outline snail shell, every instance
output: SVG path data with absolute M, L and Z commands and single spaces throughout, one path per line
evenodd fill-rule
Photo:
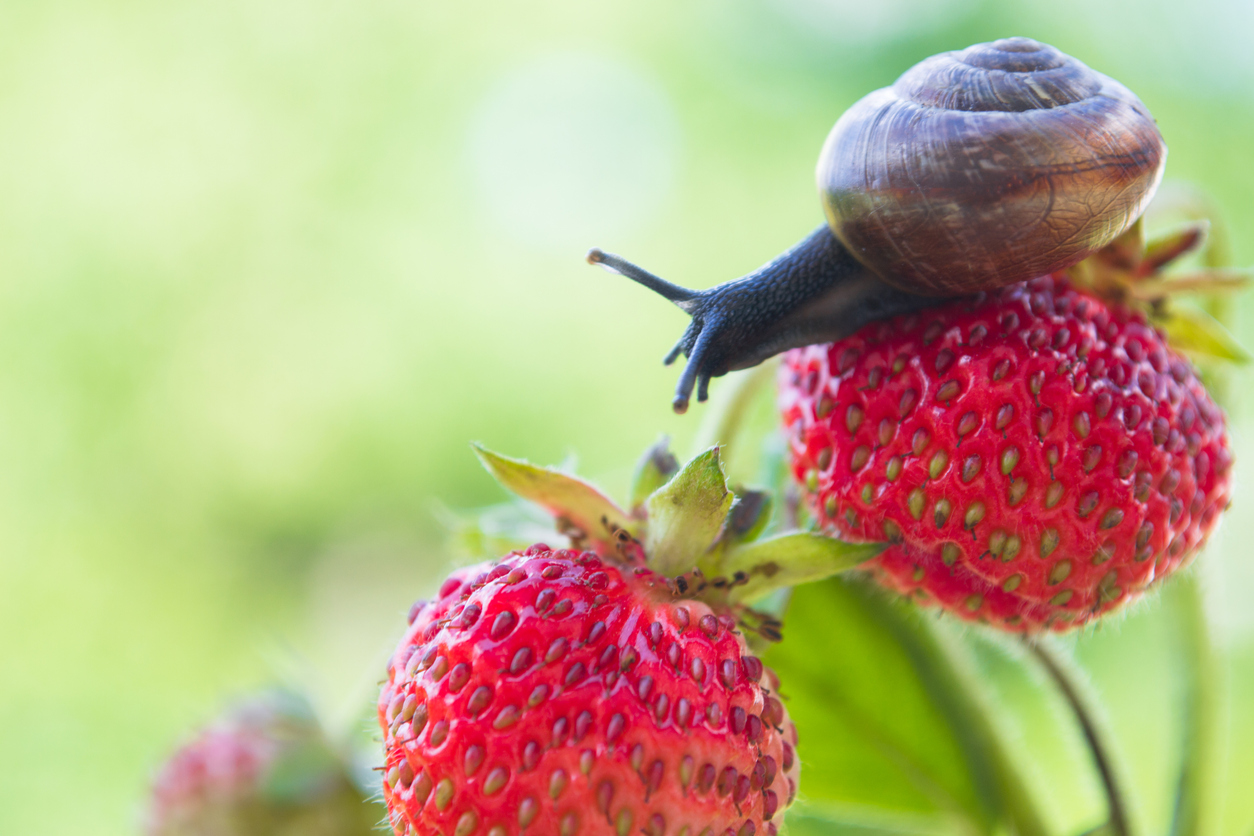
M 1122 234 L 1142 213 L 1161 179 L 1167 148 L 1145 105 L 1123 85 L 1047 45 L 1025 38 L 1011 38 L 934 56 L 912 67 L 892 86 L 871 93 L 853 105 L 835 124 L 820 154 L 817 179 L 830 229 L 853 255 L 886 282 L 911 293 L 942 296 L 964 294 L 1021 281 L 1069 267 Z

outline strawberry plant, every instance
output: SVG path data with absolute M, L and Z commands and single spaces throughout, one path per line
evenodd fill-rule
M 737 497 L 726 487 L 716 447 L 670 477 L 668 459 L 654 450 L 644 461 L 633 495 L 642 498 L 633 513 L 624 512 L 588 484 L 562 474 L 480 450 L 480 457 L 501 482 L 550 509 L 580 550 L 535 545 L 451 575 L 433 602 L 415 604 L 380 697 L 378 713 L 387 751 L 384 792 L 395 832 L 440 833 L 620 833 L 751 836 L 776 833 L 798 787 L 797 733 L 779 697 L 779 682 L 749 647 L 778 637 L 776 620 L 746 607 L 744 601 L 855 565 L 879 550 L 802 533 L 754 541 L 764 506 L 753 496 Z
M 1052 833 L 1049 812 L 978 668 L 993 658 L 1009 670 L 1052 680 L 1092 758 L 1092 779 L 1106 798 L 1109 832 L 1128 835 L 1140 827 L 1122 761 L 1083 681 L 1067 657 L 1041 634 L 1079 627 L 1124 606 L 1187 563 L 1204 543 L 1230 500 L 1232 459 L 1223 414 L 1178 346 L 1237 359 L 1240 350 L 1214 323 L 1167 306 L 1163 264 L 1200 243 L 1197 226 L 1141 249 L 1140 226 L 1072 271 L 872 324 L 836 343 L 791 350 L 778 373 L 787 460 L 768 480 L 786 501 L 773 504 L 764 492 L 727 487 L 717 446 L 680 469 L 662 445 L 641 459 L 626 511 L 576 477 L 479 450 L 481 460 L 503 485 L 550 513 L 569 549 L 511 539 L 497 512 L 492 537 L 467 529 L 486 562 L 454 573 L 431 602 L 418 602 L 391 662 L 377 709 L 386 751 L 384 794 L 397 834 L 631 833 L 715 836 L 778 832 L 785 817 L 800 834 L 827 833 L 848 803 L 958 821 L 974 832 Z M 993 634 L 964 637 L 950 621 L 932 622 L 876 585 L 952 615 L 1026 636 L 1026 657 Z M 745 387 L 711 415 L 706 437 L 731 442 L 754 395 Z M 1206 737 L 1203 659 L 1197 662 L 1196 731 Z M 1194 780 L 1183 782 L 1178 808 L 1191 816 L 1202 794 Z M 1187 289 L 1229 284 L 1230 277 L 1204 272 Z M 806 748 L 809 731 L 824 745 Z

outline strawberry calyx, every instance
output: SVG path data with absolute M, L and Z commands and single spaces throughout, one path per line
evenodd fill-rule
M 1253 270 L 1208 265 L 1169 273 L 1167 269 L 1188 255 L 1201 252 L 1207 245 L 1211 222 L 1204 220 L 1190 220 L 1147 240 L 1142 220 L 1138 219 L 1124 234 L 1065 272 L 1076 286 L 1104 299 L 1141 311 L 1152 324 L 1161 329 L 1173 347 L 1197 357 L 1207 357 L 1239 364 L 1247 363 L 1252 357 L 1223 324 L 1201 307 L 1177 303 L 1181 296 L 1220 297 L 1246 288 L 1254 277 Z
M 750 613 L 745 605 L 782 588 L 821 579 L 855 567 L 879 554 L 883 544 L 851 544 L 817 532 L 797 531 L 761 537 L 769 517 L 770 497 L 761 491 L 733 491 L 726 482 L 719 446 L 712 447 L 680 467 L 663 442 L 644 453 L 633 480 L 631 511 L 625 511 L 599 489 L 577 476 L 492 452 L 477 444 L 473 447 L 483 465 L 507 490 L 547 511 L 556 521 L 557 533 L 568 538 L 572 548 L 586 549 L 621 565 L 647 569 L 667 578 L 675 595 L 702 600 L 715 607 L 761 621 L 759 633 L 771 639 L 771 618 Z

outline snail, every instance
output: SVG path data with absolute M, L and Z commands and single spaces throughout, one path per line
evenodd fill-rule
M 677 386 L 673 409 L 684 413 L 695 386 L 699 401 L 706 401 L 710 378 L 754 365 L 789 348 L 841 339 L 874 320 L 921 310 L 947 299 L 992 289 L 1068 268 L 1114 240 L 1140 217 L 1161 179 L 1167 148 L 1148 109 L 1126 87 L 1054 48 L 1027 38 L 1009 38 L 927 58 L 904 73 L 892 86 L 865 95 L 838 119 L 826 140 L 817 165 L 817 181 L 827 221 L 792 249 L 743 277 L 700 291 L 674 285 L 615 255 L 593 248 L 586 258 L 654 290 L 693 317 L 664 362 L 670 365 L 682 352 L 688 359 Z

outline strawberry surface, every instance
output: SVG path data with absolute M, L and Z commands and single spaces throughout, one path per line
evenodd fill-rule
M 866 327 L 847 340 L 790 351 L 780 372 L 781 406 L 796 476 L 822 529 L 845 538 L 892 543 L 868 566 L 886 586 L 959 615 L 1010 630 L 1067 629 L 1122 605 L 1187 562 L 1203 543 L 1229 501 L 1231 460 L 1223 416 L 1189 366 L 1139 314 L 1077 290 L 1060 277 L 1049 277 Z
M 509 836 L 522 833 L 552 835 L 748 836 L 774 832 L 797 788 L 796 732 L 775 692 L 773 675 L 749 651 L 734 622 L 701 602 L 684 598 L 662 576 L 583 553 L 537 545 L 496 562 L 460 571 L 446 580 L 436 601 L 414 605 L 409 628 L 394 655 L 378 705 L 386 752 L 384 794 L 395 833 Z

